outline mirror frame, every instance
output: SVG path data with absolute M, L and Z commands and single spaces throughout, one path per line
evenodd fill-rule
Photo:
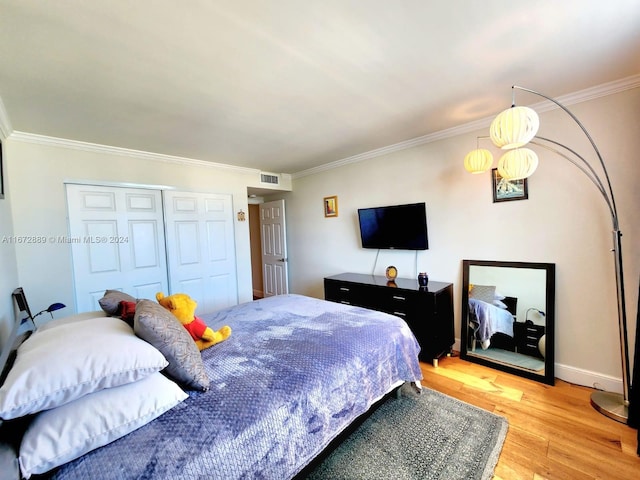
M 555 264 L 548 263 L 471 260 L 463 260 L 462 310 L 461 319 L 461 350 L 460 355 L 462 359 L 550 385 L 555 385 L 554 361 L 555 355 L 554 347 L 555 341 L 554 327 L 555 321 Z M 545 365 L 544 374 L 538 374 L 532 371 L 496 362 L 489 359 L 469 354 L 468 350 L 469 340 L 468 336 L 469 294 L 469 280 L 470 274 L 469 270 L 471 266 L 480 266 L 537 269 L 545 270 L 546 274 L 545 296 L 546 300 L 545 311 L 545 333 L 546 337 L 545 350 Z

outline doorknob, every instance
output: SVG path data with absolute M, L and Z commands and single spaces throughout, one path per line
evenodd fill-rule
M 286 262 L 287 260 L 286 258 L 282 258 L 277 260 L 279 262 Z

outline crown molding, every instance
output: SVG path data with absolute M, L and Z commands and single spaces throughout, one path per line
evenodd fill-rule
M 341 159 L 298 172 L 292 174 L 292 178 L 296 179 L 326 171 L 346 165 L 359 162 L 395 152 L 464 134 L 488 127 L 495 116 L 490 116 L 478 120 L 430 134 L 418 137 L 384 147 Z M 635 75 L 596 86 L 555 98 L 565 106 L 576 104 L 640 87 L 640 75 Z M 540 113 L 560 108 L 552 102 L 546 100 L 529 106 Z
M 23 142 L 71 149 L 95 153 L 115 155 L 185 165 L 231 170 L 238 173 L 254 175 L 259 174 L 262 170 L 201 160 L 123 148 L 17 131 L 13 131 L 9 118 L 1 98 L 0 99 L 0 137 Z M 493 115 L 461 125 L 351 156 L 291 174 L 292 179 L 300 178 L 354 163 L 360 162 L 407 149 L 464 134 L 488 127 L 493 119 Z M 558 97 L 557 100 L 566 106 L 591 100 L 640 87 L 640 75 L 635 75 Z M 545 112 L 558 108 L 554 103 L 546 100 L 530 106 L 540 112 Z
M 592 87 L 554 98 L 564 106 L 568 106 L 623 92 L 629 90 L 640 87 L 640 74 Z M 558 109 L 559 107 L 551 101 L 545 100 L 529 106 L 540 113 Z M 526 95 L 526 92 L 521 93 Z
M 640 87 L 640 74 L 610 82 L 597 86 L 579 91 L 573 94 L 569 94 L 559 97 L 559 101 L 565 105 L 569 105 L 591 100 L 619 93 L 636 88 Z
M 123 156 L 128 157 L 177 164 L 231 170 L 238 173 L 254 175 L 259 174 L 261 170 L 252 168 L 242 167 L 202 160 L 143 151 L 111 146 L 79 141 L 17 131 L 13 131 L 10 136 L 11 140 L 27 143 L 43 145 L 64 148 L 94 153 Z
M 375 158 L 384 155 L 449 138 L 474 131 L 489 126 L 493 117 L 488 117 L 454 127 L 404 141 L 338 160 L 321 165 L 292 174 L 293 179 L 304 177 L 350 164 L 359 162 Z

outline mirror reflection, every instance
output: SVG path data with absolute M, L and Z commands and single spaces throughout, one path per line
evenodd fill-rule
M 545 263 L 480 261 L 463 260 L 462 336 L 461 358 L 550 384 L 554 383 L 553 337 L 555 265 Z

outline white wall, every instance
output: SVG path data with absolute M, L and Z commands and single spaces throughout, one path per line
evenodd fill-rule
M 13 233 L 13 228 L 11 214 L 11 205 L 8 185 L 5 180 L 5 198 L 0 200 L 0 291 L 2 294 L 0 297 L 0 348 L 1 348 L 10 331 L 14 318 L 13 304 L 11 293 L 18 285 L 18 280 L 17 267 L 15 255 L 15 247 L 11 240 Z M 4 162 L 6 164 L 6 153 L 3 154 Z M 3 140 L 3 150 L 7 142 Z M 3 170 L 6 172 L 6 165 Z
M 516 313 L 516 321 L 523 322 L 528 319 L 537 324 L 545 325 L 545 318 L 532 312 L 527 319 L 527 311 L 531 308 L 537 308 L 543 311 L 547 310 L 546 303 L 546 271 L 541 269 L 515 268 L 500 267 L 500 268 L 474 265 L 469 268 L 469 284 L 496 286 L 495 293 L 517 298 Z
M 478 175 L 467 174 L 462 164 L 465 154 L 476 146 L 476 135 L 487 135 L 487 129 L 419 146 L 307 176 L 294 176 L 293 192 L 286 194 L 289 249 L 290 288 L 294 292 L 323 298 L 323 277 L 347 271 L 371 274 L 377 251 L 360 249 L 356 208 L 424 201 L 427 206 L 430 249 L 418 254 L 418 269 L 429 273 L 430 279 L 455 283 L 455 336 L 460 337 L 462 259 L 546 262 L 556 264 L 556 369 L 558 377 L 589 385 L 595 382 L 609 390 L 621 390 L 621 374 L 612 247 L 611 220 L 605 205 L 594 186 L 570 163 L 550 152 L 538 150 L 541 165 L 529 181 L 529 200 L 493 203 L 489 173 Z M 640 187 L 640 163 L 636 155 L 640 148 L 640 89 L 636 89 L 574 105 L 570 108 L 590 131 L 606 161 L 618 204 L 623 241 L 625 282 L 630 339 L 634 336 L 640 266 Z M 592 151 L 573 122 L 560 109 L 541 114 L 540 135 L 559 140 L 590 157 Z M 387 264 L 398 267 L 400 277 L 415 278 L 414 252 L 381 251 L 375 274 L 383 274 Z M 331 195 L 338 195 L 339 218 L 324 218 L 322 198 Z
M 64 183 L 69 181 L 116 185 L 161 186 L 188 191 L 223 193 L 232 195 L 234 212 L 247 210 L 247 186 L 257 186 L 257 172 L 247 170 L 218 168 L 199 161 L 190 163 L 157 160 L 152 156 L 135 158 L 106 149 L 97 151 L 65 147 L 62 141 L 58 147 L 49 140 L 42 144 L 10 137 L 6 142 L 6 179 L 10 190 L 12 219 L 9 218 L 9 209 L 0 202 L 0 214 L 13 222 L 12 234 L 20 237 L 29 236 L 55 237 L 68 235 L 67 212 Z M 3 291 L 10 291 L 19 285 L 24 287 L 32 309 L 39 310 L 54 302 L 61 302 L 67 305 L 64 314 L 74 313 L 74 300 L 71 249 L 69 244 L 48 241 L 44 243 L 25 243 L 16 245 L 14 251 L 6 251 L 7 264 L 15 252 L 14 270 L 17 262 L 17 277 L 2 279 L 7 284 Z M 252 301 L 250 254 L 248 222 L 237 222 L 234 214 L 239 302 Z

